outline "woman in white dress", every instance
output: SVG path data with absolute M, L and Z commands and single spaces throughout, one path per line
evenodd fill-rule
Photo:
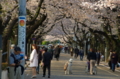
M 37 47 L 34 43 L 32 46 L 32 50 L 33 49 L 31 54 L 30 55 L 30 66 L 32 69 L 32 77 L 30 78 L 35 78 L 36 76 L 36 68 L 38 65 L 38 60 Z

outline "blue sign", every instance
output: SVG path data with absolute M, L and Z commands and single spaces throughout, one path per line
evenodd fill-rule
M 24 17 L 19 17 L 19 19 L 27 19 Z
M 18 33 L 18 45 L 21 49 L 23 53 L 24 54 L 25 54 L 25 50 L 26 42 L 26 17 L 24 16 L 19 16 L 19 20 Z

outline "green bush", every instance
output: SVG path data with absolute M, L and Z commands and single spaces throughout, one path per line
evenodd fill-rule
M 48 45 L 49 43 L 49 41 L 42 41 L 42 45 Z
M 6 70 L 7 66 L 8 68 L 8 63 L 2 63 L 2 70 Z

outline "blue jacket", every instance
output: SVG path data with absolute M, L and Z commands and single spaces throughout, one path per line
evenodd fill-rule
M 82 50 L 80 50 L 79 54 L 80 56 L 84 56 L 84 51 Z

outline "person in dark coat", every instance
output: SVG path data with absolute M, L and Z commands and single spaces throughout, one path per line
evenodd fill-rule
M 73 56 L 73 49 L 74 51 L 73 47 L 70 47 L 69 51 L 70 49 L 70 54 L 72 58 Z
M 48 49 L 46 48 L 45 47 L 44 52 L 42 61 L 43 65 L 43 77 L 45 77 L 46 73 L 46 67 L 48 70 L 48 78 L 50 78 L 50 70 L 52 57 L 51 53 L 47 52 Z
M 96 58 L 96 53 L 95 53 L 93 48 L 90 48 L 90 53 L 89 51 L 87 58 L 89 62 L 90 60 L 90 73 L 91 75 L 96 73 L 94 73 Z
M 96 57 L 97 65 L 99 65 L 101 57 L 101 54 L 99 50 L 96 52 Z
M 68 54 L 68 47 L 66 47 L 64 49 L 66 54 L 67 52 Z
M 74 51 L 75 52 L 75 56 L 73 57 L 77 58 L 79 53 L 79 49 L 76 47 Z
M 41 63 L 42 57 L 42 52 L 40 51 L 40 47 L 39 45 L 37 49 L 38 55 L 38 67 L 36 69 L 38 75 L 39 73 L 39 68 L 40 70 L 39 64 Z
M 56 60 L 58 61 L 60 56 L 61 48 L 60 50 L 59 44 L 55 49 L 54 53 L 55 55 Z
M 80 55 L 80 60 L 83 61 L 84 52 L 82 47 L 79 53 Z
M 117 56 L 116 51 L 113 51 L 112 55 L 111 53 L 111 63 L 113 73 L 115 70 L 115 65 L 117 64 L 118 60 L 118 54 Z
M 51 53 L 52 57 L 53 60 L 53 52 L 54 54 L 53 46 L 51 46 L 49 50 L 48 48 L 48 52 Z

